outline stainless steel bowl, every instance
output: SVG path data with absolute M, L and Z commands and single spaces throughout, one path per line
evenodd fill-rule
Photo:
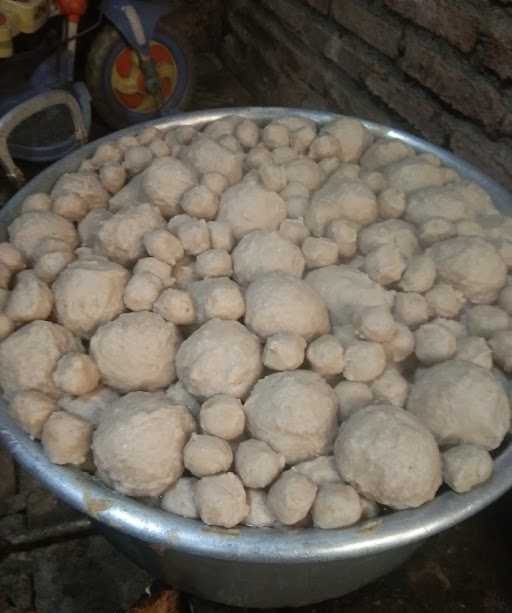
M 184 519 L 147 506 L 108 489 L 95 479 L 74 469 L 55 466 L 46 459 L 39 444 L 33 442 L 7 417 L 5 404 L 0 400 L 0 440 L 21 464 L 62 500 L 93 518 L 111 541 L 137 563 L 156 576 L 178 588 L 210 600 L 237 606 L 254 607 L 299 606 L 335 597 L 359 588 L 397 567 L 427 538 L 466 519 L 494 501 L 512 486 L 512 444 L 504 445 L 496 460 L 494 477 L 488 482 L 465 496 L 446 491 L 430 503 L 418 509 L 399 512 L 344 530 L 284 530 L 243 528 L 230 530 L 208 528 L 198 521 Z M 502 212 L 512 213 L 512 200 L 506 190 L 471 166 L 447 152 L 408 134 L 365 121 L 372 134 L 384 138 L 400 139 L 419 151 L 433 153 L 462 175 L 478 183 L 489 192 Z M 268 120 L 291 113 L 309 118 L 320 124 L 335 119 L 335 114 L 275 108 L 243 108 L 181 114 L 147 124 L 165 128 L 180 125 L 198 125 L 235 113 L 256 120 Z M 10 222 L 23 199 L 31 193 L 48 190 L 62 173 L 75 170 L 83 159 L 90 156 L 99 143 L 114 140 L 120 132 L 88 145 L 47 169 L 16 194 L 0 213 L 0 231 Z M 141 127 L 124 130 L 123 134 L 135 133 Z

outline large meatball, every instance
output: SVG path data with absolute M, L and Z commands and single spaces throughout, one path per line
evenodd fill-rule
M 179 202 L 184 193 L 196 185 L 196 176 L 192 169 L 176 159 L 169 157 L 165 157 L 154 161 L 144 173 L 142 180 L 142 186 L 144 193 L 152 204 L 158 207 L 162 215 L 167 219 L 176 213 L 178 209 Z
M 104 413 L 93 438 L 93 448 L 94 460 L 102 477 L 117 490 L 122 493 L 134 496 L 158 496 L 178 479 L 184 473 L 182 451 L 187 438 L 181 412 L 173 409 L 172 402 L 163 395 L 140 392 L 133 392 L 114 402 L 110 410 Z
M 403 410 L 389 405 L 371 405 L 357 411 L 342 424 L 335 446 L 335 455 L 338 469 L 343 479 L 355 487 L 359 493 L 367 498 L 395 509 L 402 509 L 419 506 L 433 499 L 442 482 L 441 459 L 440 453 L 433 436 L 417 418 Z
M 328 308 L 332 324 L 337 325 L 351 324 L 355 314 L 365 307 L 383 306 L 388 307 L 392 304 L 392 296 L 378 284 L 373 281 L 364 273 L 349 266 L 342 265 L 338 266 L 329 266 L 310 272 L 306 277 L 306 282 L 316 290 Z
M 152 312 L 142 311 L 120 315 L 117 319 L 98 328 L 90 343 L 91 353 L 100 371 L 103 380 L 107 385 L 122 391 L 142 390 L 151 391 L 167 386 L 175 379 L 175 356 L 180 337 L 174 324 L 167 322 L 160 316 Z
M 511 416 L 507 395 L 494 375 L 486 369 L 466 361 L 451 360 L 425 370 L 417 382 L 412 386 L 406 408 L 414 414 L 434 433 L 439 444 L 443 446 L 465 443 L 478 445 L 489 450 L 495 449 L 500 445 L 509 429 Z
M 62 355 L 71 351 L 75 351 L 79 348 L 77 341 L 68 330 L 57 324 L 44 321 L 35 321 L 24 326 L 0 343 L 0 384 L 5 394 L 11 395 L 24 390 L 36 390 L 53 397 L 58 397 L 60 393 L 52 378 L 53 371 Z
M 318 293 L 302 280 L 292 275 L 281 273 L 270 273 L 257 279 L 250 284 L 246 293 L 246 305 L 245 324 L 258 335 L 265 338 L 281 332 L 286 332 L 299 335 L 308 340 L 329 332 L 329 319 L 327 309 Z
M 239 322 L 213 319 L 203 325 L 181 344 L 176 357 L 177 372 L 180 379 L 191 394 L 202 397 L 209 397 L 219 394 L 226 394 L 239 398 L 244 397 L 257 380 L 262 370 L 260 342 L 257 337 L 251 333 Z
M 505 286 L 507 275 L 507 267 L 492 244 L 479 237 L 459 237 L 437 243 L 427 250 L 427 254 L 431 256 L 434 261 L 440 279 L 451 285 L 462 292 L 469 301 L 478 304 L 489 304 L 496 300 L 500 290 Z
M 336 432 L 337 414 L 337 401 L 335 393 L 320 375 L 306 370 L 297 370 L 273 374 L 262 379 L 254 388 L 245 405 L 248 430 L 253 437 L 268 443 L 272 448 L 284 456 L 289 465 L 328 453 Z
M 95 331 L 97 327 L 113 319 L 123 312 L 124 308 L 123 297 L 124 290 L 130 276 L 128 271 L 121 266 L 102 257 L 91 257 L 73 262 L 59 275 L 53 286 L 55 303 L 55 308 L 58 321 L 74 333 L 80 336 L 88 337 Z

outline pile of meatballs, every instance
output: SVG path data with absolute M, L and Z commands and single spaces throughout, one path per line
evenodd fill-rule
M 31 194 L 8 229 L 9 241 L 0 243 L 0 382 L 10 415 L 43 449 L 52 463 L 81 467 L 118 491 L 181 516 L 228 529 L 236 526 L 344 528 L 385 511 L 418 507 L 433 499 L 443 483 L 462 494 L 491 478 L 494 452 L 510 434 L 511 413 L 505 373 L 512 371 L 512 218 L 501 216 L 487 193 L 429 154 L 419 154 L 401 141 L 374 138 L 361 122 L 344 116 L 320 126 L 301 116 L 286 116 L 263 124 L 231 115 L 198 128 L 184 125 L 164 131 L 154 127 L 98 146 L 93 156 L 57 180 L 50 193 Z

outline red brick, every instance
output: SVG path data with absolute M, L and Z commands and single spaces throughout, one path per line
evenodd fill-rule
M 336 34 L 328 39 L 324 48 L 324 55 L 333 61 L 342 70 L 355 79 L 363 81 L 370 74 L 376 73 L 380 75 L 386 75 L 392 68 L 392 62 L 380 53 L 373 49 L 362 40 L 351 34 Z
M 340 25 L 358 35 L 370 45 L 391 57 L 398 57 L 402 35 L 402 27 L 400 21 L 387 11 L 381 8 L 381 3 L 374 0 L 335 0 L 332 6 L 331 11 L 334 18 Z
M 413 21 L 419 25 L 446 39 L 452 44 L 465 52 L 471 51 L 477 42 L 478 36 L 479 17 L 475 9 L 468 4 L 459 0 L 384 0 L 386 5 L 404 17 Z
M 437 120 L 442 110 L 427 92 L 418 87 L 406 82 L 399 73 L 393 75 L 389 74 L 384 77 L 376 74 L 368 76 L 366 83 L 369 90 L 381 99 L 427 139 L 436 144 L 443 144 L 445 137 L 445 131 L 439 124 Z
M 406 33 L 405 44 L 405 53 L 399 64 L 403 70 L 437 95 L 452 107 L 465 115 L 478 121 L 491 130 L 497 130 L 506 110 L 502 101 L 501 96 L 490 80 L 482 74 L 477 72 L 467 63 L 460 60 L 446 45 L 442 45 L 430 36 L 415 29 L 409 28 Z
M 492 10 L 489 15 L 484 28 L 482 32 L 480 54 L 483 64 L 490 68 L 503 79 L 512 77 L 512 18 L 508 14 L 501 10 Z

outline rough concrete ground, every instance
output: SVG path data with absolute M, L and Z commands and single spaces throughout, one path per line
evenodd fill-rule
M 63 526 L 80 526 L 78 515 L 49 494 L 24 472 L 14 466 L 10 458 L 0 450 L 0 613 L 127 613 L 152 582 L 151 578 L 114 550 L 101 536 L 78 530 L 70 535 L 19 547 L 10 553 L 4 544 L 11 537 Z M 345 597 L 302 609 L 300 613 L 445 613 L 467 612 L 484 613 L 512 613 L 512 583 L 509 578 L 512 559 L 512 532 L 509 527 L 512 514 L 512 492 L 472 519 L 432 539 L 406 565 L 377 582 Z M 205 55 L 199 58 L 199 82 L 194 104 L 195 109 L 258 104 L 223 67 L 215 56 Z M 184 598 L 184 606 L 194 613 L 227 613 L 229 608 L 191 598 Z M 0 202 L 4 202 L 11 193 L 11 188 L 0 177 Z M 32 176 L 41 169 L 33 166 L 27 169 Z M 95 135 L 101 134 L 102 126 L 95 126 Z

